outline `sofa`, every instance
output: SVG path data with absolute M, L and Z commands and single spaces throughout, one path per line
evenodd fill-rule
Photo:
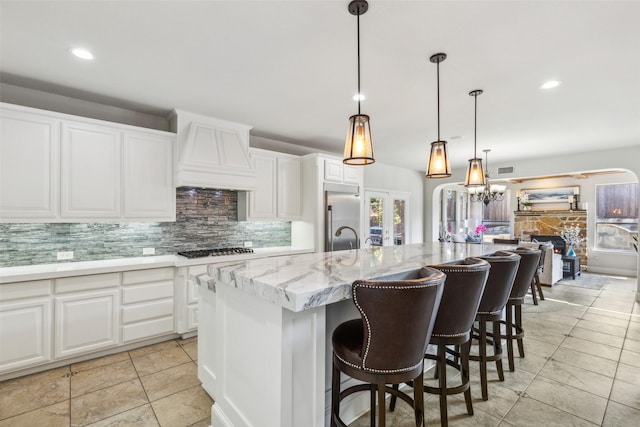
M 532 249 L 539 249 L 545 251 L 545 257 L 543 267 L 543 271 L 539 276 L 541 284 L 552 286 L 563 278 L 563 266 L 562 255 L 554 252 L 554 246 L 550 243 L 526 242 L 520 241 L 517 246 Z

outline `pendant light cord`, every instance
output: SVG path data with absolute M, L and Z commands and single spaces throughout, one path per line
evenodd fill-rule
M 438 58 L 437 65 L 437 125 L 438 131 L 437 140 L 440 141 L 440 115 L 439 108 L 440 96 L 439 75 L 439 67 L 440 61 Z
M 477 140 L 477 94 L 475 94 L 474 97 L 475 104 L 474 111 L 474 158 L 477 158 L 477 148 L 476 144 Z
M 358 101 L 358 115 L 361 115 L 361 106 L 360 77 L 360 28 L 359 23 L 360 13 L 358 13 L 357 16 L 357 72 L 357 77 L 358 91 L 357 95 Z

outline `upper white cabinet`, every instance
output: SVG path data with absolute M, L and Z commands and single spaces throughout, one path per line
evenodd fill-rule
M 173 150 L 176 135 L 168 133 L 7 104 L 0 104 L 2 124 L 2 138 L 0 142 L 0 221 L 6 222 L 175 221 L 175 189 L 173 175 Z
M 43 115 L 8 110 L 1 108 L 0 115 L 0 217 L 4 220 L 54 220 L 58 209 L 59 143 L 59 122 Z
M 61 167 L 62 174 L 61 181 L 62 208 L 60 217 L 67 218 L 98 218 L 119 219 L 121 215 L 121 131 L 116 128 L 76 123 L 63 123 L 62 128 Z
M 255 191 L 238 194 L 238 220 L 294 220 L 299 218 L 301 213 L 301 159 L 296 156 L 259 149 L 251 149 L 250 153 L 257 178 L 257 187 Z
M 362 167 L 346 165 L 339 159 L 325 158 L 324 161 L 324 180 L 328 182 L 332 182 L 349 184 L 362 185 L 363 179 L 363 171 Z
M 124 135 L 124 154 L 123 158 L 124 178 L 124 218 L 149 219 L 171 221 L 175 221 L 175 187 L 173 181 L 173 138 L 168 138 L 163 135 L 154 135 L 132 132 Z
M 256 175 L 248 153 L 250 126 L 204 116 L 176 109 L 170 117 L 171 129 L 177 133 L 178 139 L 176 170 L 176 187 L 191 186 L 208 188 L 238 190 L 254 190 L 256 186 Z

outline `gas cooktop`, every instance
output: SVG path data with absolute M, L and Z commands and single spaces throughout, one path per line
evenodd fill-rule
M 222 248 L 199 250 L 178 252 L 178 256 L 179 255 L 189 258 L 197 258 L 215 256 L 234 255 L 241 254 L 254 253 L 253 249 L 250 248 L 232 247 L 230 248 Z

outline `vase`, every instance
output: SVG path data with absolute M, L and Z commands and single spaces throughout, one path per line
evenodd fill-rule
M 522 210 L 525 211 L 531 211 L 531 207 L 530 205 L 526 205 L 524 206 L 523 206 Z
M 566 256 L 576 257 L 576 254 L 574 250 L 574 246 L 573 245 L 569 245 L 566 252 Z

